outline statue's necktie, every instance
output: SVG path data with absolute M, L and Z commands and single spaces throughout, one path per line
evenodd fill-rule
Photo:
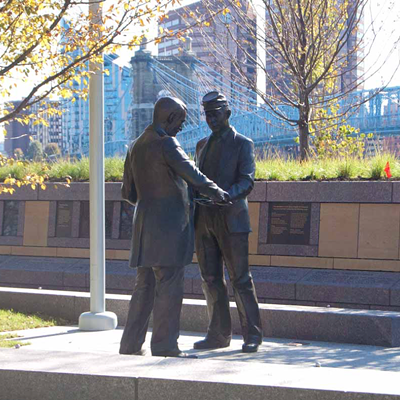
M 205 160 L 203 166 L 202 171 L 210 180 L 216 181 L 218 177 L 220 161 L 221 149 L 222 142 L 220 137 L 218 137 L 215 135 L 211 135 L 209 141 L 206 155 L 205 156 Z

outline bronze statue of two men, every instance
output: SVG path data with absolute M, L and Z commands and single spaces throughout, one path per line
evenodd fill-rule
M 253 142 L 237 132 L 229 123 L 231 113 L 226 97 L 215 90 L 203 96 L 203 105 L 207 123 L 212 131 L 211 135 L 199 141 L 196 148 L 195 164 L 186 154 L 175 137 L 181 129 L 186 117 L 187 111 L 185 104 L 178 99 L 166 97 L 159 99 L 155 105 L 152 123 L 130 147 L 125 161 L 122 194 L 123 199 L 136 206 L 133 219 L 132 242 L 129 264 L 131 268 L 137 268 L 137 276 L 120 348 L 120 354 L 143 354 L 142 348 L 147 330 L 151 311 L 153 311 L 153 331 L 151 341 L 151 355 L 173 357 L 197 357 L 180 351 L 178 344 L 180 315 L 183 297 L 184 267 L 192 262 L 194 242 L 201 273 L 203 290 L 206 298 L 209 318 L 209 327 L 205 339 L 194 343 L 194 349 L 215 349 L 229 346 L 232 334 L 228 292 L 224 275 L 224 262 L 233 288 L 244 340 L 242 352 L 256 352 L 262 341 L 262 329 L 259 309 L 253 281 L 249 270 L 248 253 L 248 236 L 251 231 L 247 200 L 247 196 L 254 186 L 255 162 Z M 193 197 L 198 201 L 194 206 Z

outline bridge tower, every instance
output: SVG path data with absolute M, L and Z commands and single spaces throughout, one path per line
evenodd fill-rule
M 166 56 L 158 57 L 152 56 L 150 51 L 147 50 L 146 43 L 142 43 L 139 49 L 131 59 L 133 79 L 132 96 L 132 124 L 131 139 L 136 139 L 151 122 L 155 102 L 162 96 L 174 96 L 179 98 L 186 103 L 192 120 L 198 121 L 198 106 L 197 102 L 190 90 L 180 88 L 179 79 L 186 78 L 184 82 L 186 86 L 194 86 L 194 70 L 193 66 L 196 60 L 191 49 L 191 40 L 188 41 L 180 56 Z M 154 68 L 155 65 L 169 75 L 172 75 L 172 79 L 166 86 L 165 81 L 160 79 Z

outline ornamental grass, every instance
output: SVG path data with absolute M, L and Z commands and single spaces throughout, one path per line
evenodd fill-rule
M 353 156 L 323 159 L 311 158 L 307 161 L 302 161 L 289 157 L 285 157 L 279 154 L 258 155 L 256 161 L 256 179 L 271 181 L 315 181 L 338 180 L 388 180 L 385 168 L 389 164 L 392 181 L 400 179 L 400 159 L 389 153 L 379 153 L 372 157 L 361 158 Z M 63 182 L 67 179 L 78 182 L 89 181 L 89 158 L 84 158 L 80 160 L 62 159 L 47 164 L 51 169 L 43 170 L 44 162 L 32 162 L 27 165 L 7 165 L 0 168 L 0 181 L 4 181 L 8 177 L 22 179 L 27 175 L 34 173 L 40 175 L 47 174 L 49 181 L 58 182 Z M 124 160 L 123 158 L 114 157 L 105 159 L 105 181 L 110 182 L 117 182 L 122 181 Z

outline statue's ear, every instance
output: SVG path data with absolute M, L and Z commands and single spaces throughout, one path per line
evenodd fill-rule
M 168 119 L 168 123 L 170 124 L 178 118 L 178 114 L 180 114 L 176 111 L 175 111 L 170 114 L 169 113 Z
M 229 119 L 232 113 L 230 109 L 227 109 L 227 118 Z
M 175 118 L 176 114 L 177 113 L 173 112 L 170 114 L 169 115 L 167 119 L 167 121 L 170 125 L 172 123 Z

